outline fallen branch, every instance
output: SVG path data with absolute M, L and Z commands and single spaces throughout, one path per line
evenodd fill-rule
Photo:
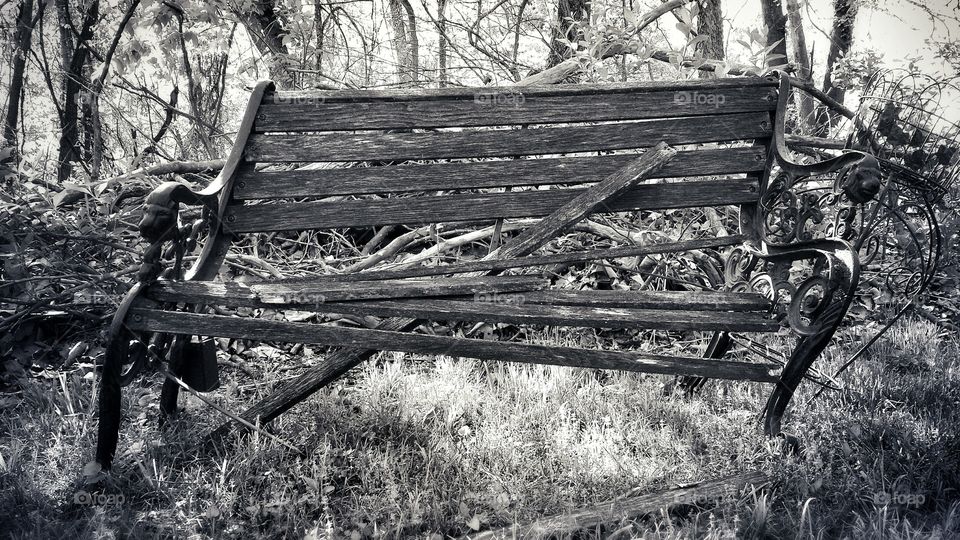
M 140 176 L 159 176 L 169 174 L 193 174 L 197 173 L 218 171 L 224 166 L 225 160 L 209 160 L 205 161 L 177 161 L 158 164 L 140 168 L 107 180 L 108 184 Z
M 744 489 L 756 489 L 768 483 L 768 477 L 760 472 L 748 472 L 715 480 L 702 482 L 679 488 L 641 495 L 624 497 L 584 508 L 567 514 L 542 518 L 525 525 L 520 525 L 468 535 L 462 538 L 473 540 L 510 539 L 536 539 L 552 537 L 567 538 L 580 531 L 590 531 L 626 520 L 631 520 L 647 515 L 681 506 L 697 506 L 728 496 L 739 496 Z

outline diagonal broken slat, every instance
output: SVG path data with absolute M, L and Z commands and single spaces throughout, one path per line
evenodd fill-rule
M 674 375 L 701 376 L 720 379 L 773 382 L 778 379 L 778 365 L 709 359 L 698 357 L 680 357 L 657 354 L 611 350 L 594 350 L 501 341 L 418 334 L 411 332 L 393 332 L 376 329 L 365 329 L 316 324 L 135 308 L 131 312 L 130 329 L 167 333 L 306 343 L 313 343 L 352 347 L 363 346 L 378 350 L 390 350 L 410 353 L 473 358 L 495 361 L 508 361 Z

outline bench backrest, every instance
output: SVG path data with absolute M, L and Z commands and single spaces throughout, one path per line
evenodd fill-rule
M 265 95 L 246 146 L 226 216 L 233 233 L 477 221 L 547 215 L 582 190 L 577 185 L 599 181 L 663 139 L 681 152 L 655 176 L 675 180 L 639 185 L 612 205 L 611 211 L 756 204 L 769 154 L 778 81 L 773 77 L 657 83 L 604 85 L 562 85 L 520 88 L 466 88 L 425 90 L 272 92 Z M 710 181 L 681 179 L 709 175 L 733 175 L 725 179 Z M 292 170 L 255 170 L 253 164 L 275 164 Z M 321 198 L 360 195 L 352 200 Z

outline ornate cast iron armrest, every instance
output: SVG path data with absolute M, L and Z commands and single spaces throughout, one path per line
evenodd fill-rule
M 140 234 L 149 244 L 144 252 L 141 267 L 138 273 L 138 282 L 145 284 L 155 281 L 161 274 L 161 261 L 166 243 L 172 241 L 177 257 L 177 267 L 181 264 L 184 253 L 193 249 L 196 242 L 196 237 L 203 220 L 199 220 L 192 225 L 180 227 L 178 221 L 180 203 L 203 206 L 205 219 L 217 214 L 218 193 L 206 194 L 190 190 L 186 185 L 175 182 L 164 182 L 148 195 L 144 204 L 144 212 L 139 224 Z
M 183 253 L 194 248 L 201 221 L 190 226 L 178 227 L 179 204 L 203 205 L 205 217 L 212 230 L 220 225 L 225 207 L 230 195 L 235 174 L 242 162 L 243 152 L 252 129 L 264 94 L 275 90 L 272 81 L 260 81 L 253 89 L 231 152 L 219 174 L 206 188 L 195 192 L 183 184 L 175 182 L 165 182 L 148 195 L 145 202 L 144 214 L 139 224 L 141 236 L 150 244 L 145 251 L 138 277 L 140 283 L 149 284 L 158 278 L 162 271 L 160 263 L 166 241 L 172 241 L 177 252 L 176 270 L 178 274 Z

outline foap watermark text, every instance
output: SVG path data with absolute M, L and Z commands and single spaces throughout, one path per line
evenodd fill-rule
M 921 493 L 897 492 L 876 492 L 873 497 L 873 502 L 878 505 L 883 506 L 888 505 L 914 507 L 921 507 L 926 501 L 926 496 Z
M 506 304 L 519 305 L 525 303 L 525 298 L 523 294 L 500 293 L 494 293 L 475 293 L 473 301 L 478 302 L 500 304 Z
M 726 100 L 724 94 L 718 93 L 707 93 L 684 91 L 679 91 L 674 93 L 674 104 L 683 106 L 690 105 L 701 105 L 710 106 L 717 108 L 724 104 Z
M 525 97 L 522 92 L 506 89 L 498 89 L 500 90 L 483 91 L 479 92 L 474 95 L 474 101 L 479 104 L 495 106 L 520 107 L 525 101 Z
M 125 502 L 125 498 L 123 494 L 92 493 L 84 490 L 80 490 L 74 493 L 73 500 L 75 504 L 86 506 L 102 505 L 121 505 Z

